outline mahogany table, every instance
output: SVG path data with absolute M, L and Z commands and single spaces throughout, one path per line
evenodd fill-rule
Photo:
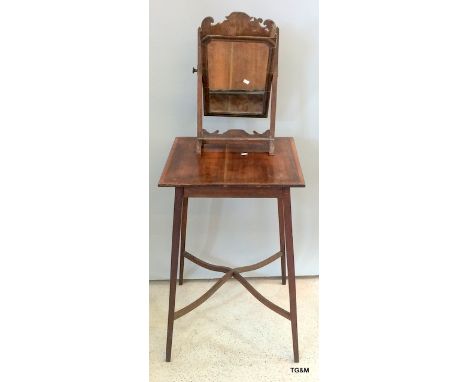
M 275 156 L 264 152 L 252 152 L 250 144 L 248 154 L 243 152 L 246 146 L 230 144 L 206 145 L 201 155 L 196 152 L 197 138 L 176 138 L 159 182 L 159 187 L 175 187 L 175 193 L 172 241 L 169 306 L 167 336 L 166 361 L 170 363 L 174 321 L 197 307 L 209 298 L 231 277 L 235 278 L 256 298 L 267 307 L 291 321 L 294 361 L 299 363 L 294 258 L 290 187 L 304 187 L 305 185 L 293 138 L 275 138 Z M 258 263 L 248 266 L 233 268 L 208 263 L 185 251 L 188 201 L 190 197 L 207 198 L 277 198 L 278 204 L 280 251 L 274 255 Z M 281 259 L 282 284 L 286 285 L 286 262 L 289 289 L 290 311 L 286 311 L 264 297 L 243 277 L 241 273 L 258 269 L 277 259 Z M 175 312 L 176 285 L 178 266 L 180 261 L 179 285 L 183 285 L 183 272 L 185 259 L 207 269 L 225 274 L 208 291 L 192 303 Z

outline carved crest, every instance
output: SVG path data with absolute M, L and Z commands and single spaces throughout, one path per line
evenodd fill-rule
M 251 36 L 274 37 L 276 36 L 276 24 L 271 20 L 266 20 L 264 21 L 260 18 L 252 17 L 242 12 L 232 12 L 224 21 L 216 24 L 214 24 L 214 19 L 211 17 L 207 17 L 202 21 L 201 28 L 201 36 L 212 35 L 237 36 Z

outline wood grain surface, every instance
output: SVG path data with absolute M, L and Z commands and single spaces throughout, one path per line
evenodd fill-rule
M 180 137 L 175 140 L 159 182 L 159 187 L 220 186 L 261 187 L 304 187 L 305 184 L 294 141 L 291 137 L 275 138 L 275 156 L 270 155 L 264 152 L 252 152 L 252 146 L 243 144 L 209 144 L 205 146 L 202 154 L 197 154 L 196 148 L 197 144 L 197 138 Z M 242 155 L 246 150 L 248 155 Z

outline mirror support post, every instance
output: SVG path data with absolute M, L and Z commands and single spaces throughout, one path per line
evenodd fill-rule
M 203 73 L 201 59 L 202 55 L 201 50 L 201 27 L 198 30 L 198 55 L 197 78 L 197 139 L 197 146 L 196 148 L 197 154 L 201 154 L 203 144 L 202 140 L 203 136 L 203 131 L 202 120 L 203 116 L 202 105 L 203 100 L 202 99 L 203 96 L 202 91 L 202 71 Z

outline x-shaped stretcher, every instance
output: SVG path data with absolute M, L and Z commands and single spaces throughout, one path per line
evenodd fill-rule
M 267 299 L 256 290 L 241 274 L 241 273 L 255 270 L 263 267 L 282 257 L 284 255 L 281 251 L 262 261 L 248 266 L 233 268 L 211 264 L 200 259 L 185 251 L 183 255 L 185 258 L 206 269 L 213 271 L 226 273 L 212 287 L 196 300 L 183 308 L 175 312 L 174 319 L 180 318 L 205 302 L 225 283 L 232 277 L 239 281 L 256 299 L 275 312 L 290 320 L 290 313 Z

